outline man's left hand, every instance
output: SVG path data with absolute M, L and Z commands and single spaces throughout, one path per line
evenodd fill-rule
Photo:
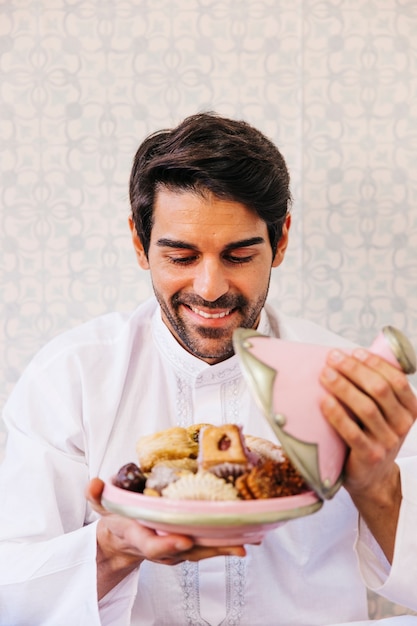
M 344 472 L 344 484 L 355 504 L 388 557 L 392 558 L 396 528 L 401 499 L 401 490 L 399 470 L 395 460 L 405 438 L 417 417 L 417 399 L 413 392 L 406 375 L 383 359 L 363 349 L 356 349 L 351 355 L 335 349 L 329 352 L 326 365 L 321 374 L 320 381 L 327 392 L 321 402 L 322 413 L 347 444 L 349 451 Z

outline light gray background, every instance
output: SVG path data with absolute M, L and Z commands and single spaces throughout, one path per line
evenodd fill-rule
M 399 326 L 417 345 L 417 0 L 0 0 L 0 189 L 1 405 L 30 357 L 51 337 L 98 314 L 117 309 L 130 310 L 150 294 L 149 276 L 137 268 L 128 233 L 128 179 L 133 156 L 140 141 L 151 131 L 174 125 L 191 112 L 210 110 L 249 121 L 270 136 L 282 150 L 291 169 L 294 204 L 292 237 L 287 259 L 273 275 L 270 298 L 286 312 L 307 317 L 367 346 L 384 323 Z M 0 454 L 6 436 L 0 427 Z

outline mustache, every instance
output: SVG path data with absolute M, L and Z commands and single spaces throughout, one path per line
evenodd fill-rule
M 208 301 L 198 296 L 192 294 L 186 295 L 178 293 L 172 296 L 171 301 L 173 306 L 176 307 L 181 304 L 191 307 L 210 309 L 227 309 L 244 308 L 247 304 L 247 300 L 241 295 L 234 296 L 225 294 L 214 301 Z

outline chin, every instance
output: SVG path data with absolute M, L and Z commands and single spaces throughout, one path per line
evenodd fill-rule
M 206 347 L 207 348 L 200 347 L 194 348 L 191 352 L 200 359 L 208 361 L 219 362 L 227 359 L 234 355 L 234 351 L 231 345 L 227 348 L 223 345 L 221 349 L 217 349 Z

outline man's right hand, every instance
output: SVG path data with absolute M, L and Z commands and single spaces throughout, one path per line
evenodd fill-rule
M 110 512 L 103 507 L 101 500 L 104 484 L 99 478 L 95 478 L 90 481 L 86 491 L 86 496 L 93 509 L 101 515 L 97 528 L 97 576 L 98 600 L 103 597 L 126 576 L 136 568 L 146 559 L 160 564 L 175 565 L 187 560 L 196 561 L 216 556 L 245 556 L 246 552 L 244 546 L 205 547 L 197 545 L 191 537 L 178 534 L 159 535 L 153 530 L 141 525 L 138 521 Z

